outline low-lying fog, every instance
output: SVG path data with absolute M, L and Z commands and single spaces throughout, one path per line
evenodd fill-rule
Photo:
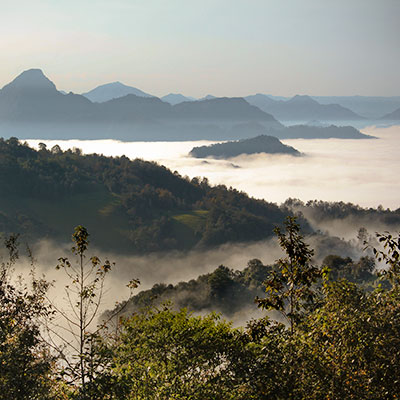
M 261 260 L 266 265 L 270 265 L 284 255 L 275 238 L 256 243 L 244 244 L 227 244 L 207 251 L 193 250 L 186 252 L 175 251 L 145 255 L 120 255 L 97 249 L 95 245 L 95 231 L 90 238 L 93 242 L 87 252 L 86 262 L 90 264 L 90 257 L 94 255 L 99 257 L 101 261 L 109 260 L 116 263 L 106 281 L 106 289 L 102 302 L 101 311 L 114 308 L 116 302 L 127 300 L 130 292 L 126 285 L 132 278 L 140 278 L 141 285 L 132 293 L 136 295 L 139 291 L 149 289 L 156 283 L 176 284 L 180 282 L 195 279 L 200 275 L 210 273 L 222 264 L 235 270 L 241 270 L 245 268 L 249 260 L 256 258 Z M 71 286 L 71 282 L 64 272 L 55 268 L 60 257 L 67 257 L 74 265 L 78 258 L 71 254 L 71 248 L 72 242 L 61 245 L 50 240 L 41 240 L 30 247 L 35 259 L 35 275 L 39 277 L 44 275 L 47 281 L 54 283 L 49 296 L 56 305 L 67 310 L 70 309 L 65 290 L 66 284 Z M 339 254 L 352 257 L 355 261 L 364 254 L 361 246 L 357 245 L 355 238 L 358 231 L 354 230 L 354 239 L 348 242 L 337 239 L 333 244 L 328 253 Z M 243 309 L 231 318 L 235 324 L 245 324 L 249 319 L 259 317 L 263 314 L 254 303 L 243 304 Z M 16 266 L 15 277 L 21 275 L 29 282 L 29 272 L 31 268 L 31 261 L 26 255 L 22 245 L 21 250 L 21 257 Z M 327 250 L 322 241 L 315 237 L 306 237 L 306 241 L 312 248 L 318 250 L 313 263 L 320 264 Z M 0 262 L 6 260 L 6 249 L 0 249 Z
M 57 143 L 63 150 L 74 147 L 81 148 L 84 153 L 99 153 L 109 156 L 125 155 L 131 158 L 141 158 L 155 161 L 177 171 L 182 175 L 207 177 L 212 184 L 224 184 L 244 191 L 252 196 L 274 202 L 281 203 L 289 197 L 298 198 L 304 201 L 315 199 L 330 201 L 342 201 L 355 203 L 365 207 L 381 205 L 385 208 L 397 209 L 399 205 L 400 191 L 400 182 L 397 175 L 400 170 L 400 159 L 397 154 L 400 143 L 400 125 L 385 128 L 369 127 L 361 131 L 379 138 L 364 140 L 316 139 L 303 139 L 283 140 L 284 143 L 294 147 L 304 154 L 303 158 L 284 155 L 268 155 L 264 154 L 240 156 L 229 160 L 195 159 L 188 156 L 189 151 L 195 146 L 214 143 L 209 141 L 171 142 L 122 142 L 114 140 L 69 140 L 65 141 L 55 140 L 28 140 L 29 145 L 36 147 L 40 141 L 46 143 L 49 148 Z
M 290 197 L 299 198 L 304 201 L 312 199 L 352 202 L 366 207 L 382 205 L 393 209 L 399 208 L 400 186 L 398 175 L 400 168 L 398 153 L 400 142 L 400 125 L 388 128 L 368 128 L 361 131 L 379 138 L 368 140 L 306 140 L 300 139 L 283 141 L 304 153 L 303 157 L 268 155 L 241 156 L 230 160 L 194 159 L 187 156 L 192 147 L 214 142 L 121 142 L 113 140 L 98 140 L 88 141 L 70 140 L 66 141 L 28 140 L 30 146 L 37 147 L 39 142 L 44 142 L 50 148 L 57 143 L 63 150 L 78 146 L 85 153 L 99 153 L 112 156 L 126 155 L 131 158 L 139 157 L 148 160 L 153 160 L 189 177 L 206 176 L 212 184 L 221 183 L 244 191 L 255 197 L 279 203 Z M 124 285 L 130 278 L 139 278 L 142 282 L 139 290 L 147 289 L 157 282 L 173 283 L 194 278 L 201 274 L 213 271 L 220 263 L 235 269 L 243 269 L 251 258 L 258 258 L 268 265 L 280 257 L 280 250 L 275 240 L 269 242 L 246 245 L 227 245 L 215 250 L 200 253 L 195 251 L 184 254 L 176 252 L 139 257 L 132 257 L 109 254 L 91 249 L 94 253 L 117 262 L 117 266 L 109 281 L 109 288 L 104 307 L 112 307 L 114 301 L 126 299 L 128 292 Z M 61 248 L 47 241 L 33 245 L 40 272 L 45 272 L 48 278 L 57 280 L 57 288 L 62 285 L 62 274 L 54 269 L 58 257 L 68 255 L 69 244 Z M 359 226 L 342 221 L 337 226 L 333 223 L 325 229 L 331 234 L 348 239 L 356 237 Z M 345 250 L 338 248 L 338 253 L 357 257 L 362 253 L 346 254 Z M 258 310 L 252 307 L 247 318 Z M 316 243 L 309 242 L 315 249 Z M 317 228 L 321 227 L 314 221 Z

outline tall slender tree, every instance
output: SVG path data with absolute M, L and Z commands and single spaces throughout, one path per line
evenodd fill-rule
M 67 257 L 59 258 L 56 268 L 64 271 L 69 281 L 65 288 L 65 299 L 68 305 L 66 310 L 53 302 L 52 303 L 59 318 L 49 327 L 49 336 L 53 346 L 58 352 L 64 364 L 62 372 L 71 385 L 73 391 L 80 400 L 92 399 L 87 386 L 97 372 L 93 368 L 94 351 L 93 347 L 96 342 L 96 338 L 106 322 L 97 326 L 93 326 L 99 316 L 101 303 L 103 299 L 105 284 L 105 279 L 114 264 L 107 260 L 102 263 L 97 256 L 93 256 L 86 260 L 86 254 L 89 244 L 89 233 L 82 225 L 76 227 L 72 237 L 74 245 L 71 250 L 76 257 L 75 262 L 71 262 Z M 132 290 L 138 286 L 139 281 L 135 279 L 129 282 L 128 287 Z M 101 363 L 96 359 L 96 366 L 101 370 Z

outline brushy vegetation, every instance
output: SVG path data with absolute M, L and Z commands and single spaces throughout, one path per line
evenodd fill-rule
M 32 289 L 16 285 L 9 277 L 18 258 L 16 239 L 11 237 L 6 243 L 10 259 L 1 263 L 0 297 L 0 398 L 27 399 L 119 399 L 327 399 L 396 399 L 400 390 L 400 238 L 386 233 L 377 236 L 383 248 L 375 249 L 376 257 L 387 264 L 386 272 L 380 275 L 383 285 L 376 284 L 378 277 L 374 276 L 374 259 L 365 257 L 356 262 L 337 256 L 328 257 L 324 268 L 312 265 L 312 250 L 304 241 L 296 220 L 288 218 L 284 229 L 277 229 L 276 233 L 285 255 L 273 266 L 265 268 L 259 260 L 252 260 L 247 270 L 240 274 L 221 266 L 212 274 L 190 283 L 192 290 L 197 290 L 199 282 L 206 281 L 215 296 L 224 302 L 241 286 L 260 290 L 259 280 L 263 279 L 264 293 L 256 300 L 262 308 L 279 311 L 288 323 L 282 323 L 268 317 L 250 321 L 242 328 L 234 328 L 214 312 L 197 317 L 185 309 L 176 310 L 168 303 L 151 306 L 119 318 L 117 326 L 97 328 L 94 332 L 87 327 L 77 335 L 83 343 L 67 361 L 79 365 L 77 379 L 71 379 L 71 373 L 57 353 L 50 350 L 42 331 L 43 320 L 52 320 L 59 311 L 46 302 L 47 282 L 34 279 Z M 69 271 L 74 282 L 73 265 L 81 266 L 87 251 L 87 231 L 79 226 L 73 236 L 77 265 L 62 258 L 63 267 Z M 78 302 L 70 304 L 80 310 L 83 301 L 96 305 L 96 288 L 102 288 L 102 271 L 97 281 L 80 287 L 78 278 Z M 92 257 L 89 264 L 103 271 L 112 267 L 110 263 L 100 264 L 98 258 Z

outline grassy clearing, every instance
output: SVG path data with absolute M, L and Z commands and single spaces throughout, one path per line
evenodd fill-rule
M 172 218 L 178 222 L 186 226 L 192 230 L 193 232 L 197 232 L 201 231 L 204 226 L 206 222 L 208 211 L 206 210 L 196 210 L 191 212 L 182 214 L 174 215 Z

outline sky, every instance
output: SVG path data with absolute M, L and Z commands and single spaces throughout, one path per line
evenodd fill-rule
M 400 81 L 398 73 L 400 66 L 400 0 L 392 0 L 162 0 L 0 0 L 0 88 L 24 70 L 31 68 L 41 68 L 59 89 L 81 93 L 108 82 L 119 81 L 158 96 L 179 92 L 189 96 L 200 97 L 210 93 L 217 96 L 243 96 L 256 93 L 290 96 L 297 94 L 324 95 L 376 95 L 389 96 L 400 95 Z

